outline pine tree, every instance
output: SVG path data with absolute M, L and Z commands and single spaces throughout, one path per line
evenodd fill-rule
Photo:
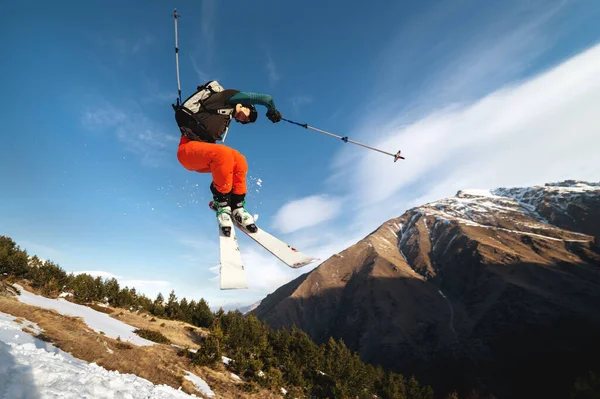
M 177 302 L 177 298 L 173 289 L 170 293 L 168 301 L 165 307 L 165 314 L 168 318 L 173 319 L 177 319 L 179 315 L 179 303 Z
M 195 308 L 191 309 L 192 315 L 192 324 L 197 326 L 206 328 L 210 327 L 215 317 L 210 308 L 207 302 L 202 298 L 197 304 Z
M 26 250 L 21 250 L 11 238 L 4 236 L 0 236 L 0 277 L 9 276 L 22 277 L 26 275 L 29 270 L 28 265 L 28 256 Z
M 104 303 L 106 301 L 105 296 L 105 292 L 104 290 L 105 286 L 103 281 L 101 277 L 99 276 L 98 275 L 94 281 L 95 283 L 95 296 L 94 300 Z
M 408 382 L 407 391 L 407 397 L 410 399 L 433 399 L 433 392 L 431 388 L 427 386 L 425 387 L 420 386 L 420 385 L 414 376 L 411 376 Z
M 377 384 L 376 390 L 381 397 L 388 398 L 386 397 L 403 399 L 407 397 L 407 395 L 404 376 L 400 374 L 391 372 L 386 373 L 379 366 L 377 372 L 379 376 L 380 380 Z
M 161 293 L 159 293 L 153 304 L 151 312 L 154 315 L 159 317 L 163 316 L 165 312 L 164 303 L 164 299 Z
M 93 301 L 97 297 L 96 288 L 96 284 L 93 277 L 87 274 L 80 274 L 75 277 L 72 284 L 73 296 L 74 300 L 78 303 L 88 303 Z
M 119 282 L 114 278 L 112 278 L 104 282 L 104 292 L 109 304 L 114 307 L 119 306 L 118 298 L 120 290 Z
M 179 315 L 180 319 L 186 322 L 191 322 L 190 306 L 189 305 L 186 298 L 185 297 L 180 301 L 179 310 Z
M 145 311 L 150 313 L 153 307 L 153 301 L 149 298 L 146 296 L 142 294 L 137 296 L 137 300 L 136 300 L 138 308 Z
M 131 290 L 127 286 L 122 289 L 119 292 L 117 296 L 117 306 L 122 308 L 129 309 L 133 306 L 134 302 L 134 297 Z
M 197 351 L 192 358 L 192 362 L 198 365 L 203 366 L 213 366 L 220 362 L 222 357 L 221 346 L 220 339 L 215 334 L 209 334 L 203 341 L 200 347 Z

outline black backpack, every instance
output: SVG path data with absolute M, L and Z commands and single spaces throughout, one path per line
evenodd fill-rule
M 196 116 L 201 111 L 213 114 L 217 114 L 231 116 L 234 110 L 231 108 L 227 108 L 214 110 L 210 110 L 204 107 L 204 103 L 208 98 L 214 94 L 225 90 L 217 81 L 213 80 L 197 87 L 197 91 L 189 97 L 181 104 L 177 100 L 177 104 L 172 104 L 175 114 L 176 123 L 179 127 L 182 134 L 193 140 L 205 141 L 206 133 L 203 128 L 198 122 Z

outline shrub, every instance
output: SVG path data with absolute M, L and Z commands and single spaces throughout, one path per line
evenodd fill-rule
M 123 350 L 132 349 L 132 345 L 128 343 L 124 342 L 117 342 L 116 344 L 116 348 Z
M 141 337 L 157 343 L 166 344 L 170 344 L 170 340 L 161 333 L 160 332 L 146 329 L 137 329 L 133 332 L 137 334 L 137 335 Z
M 94 304 L 89 304 L 88 307 L 92 308 L 92 309 L 102 313 L 111 314 L 113 311 L 109 308 L 108 308 Z

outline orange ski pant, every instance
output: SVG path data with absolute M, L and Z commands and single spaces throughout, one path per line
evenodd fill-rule
M 245 157 L 239 152 L 222 144 L 210 143 L 189 140 L 186 136 L 182 136 L 177 153 L 177 157 L 182 166 L 188 170 L 203 173 L 211 173 L 215 188 L 221 193 L 246 194 L 247 189 L 246 184 L 246 178 L 248 167 Z

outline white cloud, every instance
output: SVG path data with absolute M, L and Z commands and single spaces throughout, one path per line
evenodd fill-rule
M 296 270 L 290 268 L 272 255 L 262 248 L 254 246 L 245 246 L 241 251 L 243 260 L 245 265 L 245 269 L 248 286 L 253 290 L 271 292 L 272 287 L 277 287 L 286 283 L 296 276 Z
M 104 271 L 74 271 L 73 274 L 76 275 L 83 274 L 87 274 L 93 277 L 99 277 L 109 279 L 113 278 L 117 279 L 122 277 L 118 276 L 110 272 Z
M 407 207 L 453 194 L 459 189 L 540 184 L 567 178 L 597 180 L 600 173 L 597 150 L 600 146 L 600 139 L 596 127 L 600 125 L 600 113 L 596 110 L 600 100 L 600 44 L 552 69 L 528 81 L 505 87 L 472 104 L 439 110 L 405 127 L 394 129 L 392 122 L 382 127 L 370 126 L 380 132 L 380 140 L 374 143 L 377 148 L 395 150 L 401 147 L 408 160 L 393 163 L 391 158 L 374 152 L 366 151 L 349 163 L 338 160 L 337 167 L 343 166 L 341 174 L 356 190 L 350 193 L 363 208 L 362 216 L 356 223 L 375 219 L 382 222 L 403 212 Z
M 114 132 L 119 141 L 123 143 L 128 151 L 135 153 L 139 156 L 143 164 L 154 167 L 161 165 L 167 158 L 178 139 L 178 135 L 166 132 L 155 122 L 141 112 L 137 112 L 129 105 L 127 113 L 109 102 L 92 109 L 85 110 L 82 117 L 82 123 L 87 129 L 108 130 Z
M 274 218 L 274 224 L 281 232 L 286 233 L 319 224 L 336 217 L 340 212 L 342 202 L 340 198 L 333 197 L 325 195 L 316 195 L 292 201 L 291 201 L 278 210 Z

